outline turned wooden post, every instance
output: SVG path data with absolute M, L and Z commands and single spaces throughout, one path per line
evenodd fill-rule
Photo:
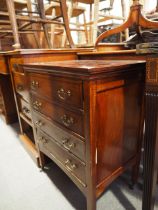
M 50 49 L 53 48 L 52 44 L 49 37 L 48 30 L 48 25 L 46 23 L 42 23 L 43 28 L 45 36 L 45 37 L 47 41 L 48 46 Z M 37 0 L 39 12 L 40 14 L 40 18 L 42 19 L 46 19 L 45 14 L 43 0 Z
M 14 41 L 14 45 L 12 46 L 16 49 L 20 49 L 21 47 L 19 39 L 18 28 L 16 18 L 15 9 L 13 0 L 6 0 L 7 7 L 9 15 L 10 20 L 13 33 Z
M 72 38 L 69 26 L 69 20 L 66 8 L 67 8 L 66 1 L 67 0 L 60 0 L 60 5 L 63 18 L 65 29 L 67 37 L 69 43 L 71 48 L 74 48 L 74 44 Z
M 94 0 L 94 15 L 93 19 L 94 19 L 93 29 L 92 40 L 92 44 L 95 44 L 97 36 L 97 25 L 99 17 L 99 0 Z

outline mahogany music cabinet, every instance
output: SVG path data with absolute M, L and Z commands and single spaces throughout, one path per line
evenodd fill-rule
M 24 71 L 28 80 L 28 86 L 30 95 L 31 111 L 36 138 L 35 139 L 40 154 L 45 154 L 53 160 L 70 178 L 78 187 L 86 197 L 87 201 L 87 210 L 96 210 L 96 200 L 110 183 L 125 171 L 128 167 L 132 167 L 132 180 L 136 181 L 136 175 L 140 153 L 142 140 L 143 120 L 142 114 L 145 76 L 145 62 L 133 61 L 108 61 L 84 60 L 67 61 L 25 64 L 20 66 Z M 41 166 L 43 166 L 43 160 L 41 155 Z

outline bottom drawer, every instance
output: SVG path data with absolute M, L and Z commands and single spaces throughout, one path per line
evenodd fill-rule
M 38 130 L 37 133 L 37 139 L 39 146 L 40 150 L 45 154 L 52 158 L 56 163 L 60 162 L 61 165 L 75 178 L 85 187 L 86 187 L 85 180 L 86 180 L 85 175 L 85 163 L 84 163 L 74 156 L 67 151 L 63 148 L 56 142 L 54 140 L 47 136 L 42 132 Z

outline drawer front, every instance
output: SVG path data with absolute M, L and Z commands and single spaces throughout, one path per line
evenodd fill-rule
M 31 120 L 31 116 L 30 105 L 24 100 L 20 98 L 19 101 L 20 99 L 20 112 L 25 116 L 28 118 L 30 119 L 28 120 Z
M 27 85 L 26 76 L 22 73 L 17 73 L 15 72 L 14 71 L 13 76 L 15 87 L 16 92 L 19 93 L 27 102 L 29 99 L 29 95 Z
M 86 178 L 85 177 L 85 164 L 82 162 L 77 158 L 76 158 L 67 151 L 61 147 L 52 139 L 38 130 L 37 133 L 37 139 L 39 146 L 40 150 L 47 155 L 53 160 L 56 160 L 60 162 L 62 166 L 63 167 L 75 177 L 83 183 L 85 183 Z
M 82 136 L 84 136 L 83 127 L 83 114 L 82 112 L 76 113 L 78 112 L 73 112 L 66 109 L 62 106 L 58 106 L 51 103 L 50 103 L 44 99 L 38 97 L 32 94 L 31 97 L 31 104 L 33 109 L 43 114 L 47 117 L 57 122 L 61 125 L 69 129 L 70 130 L 75 132 Z
M 80 139 L 64 130 L 60 128 L 56 125 L 35 112 L 33 112 L 33 116 L 34 122 L 36 127 L 41 129 L 44 132 L 54 139 L 66 149 L 75 155 L 79 158 L 84 161 L 85 159 L 85 142 L 84 142 Z
M 6 61 L 4 57 L 2 56 L 0 56 L 0 73 L 5 74 L 9 74 L 9 69 L 8 69 Z
M 31 73 L 29 76 L 29 83 L 30 89 L 34 91 L 38 94 L 51 100 L 61 102 L 70 105 L 75 106 L 73 107 L 78 108 L 82 109 L 83 108 L 82 89 L 82 81 L 78 81 L 67 79 L 67 80 L 56 77 L 51 76 L 49 75 L 45 75 L 35 74 Z

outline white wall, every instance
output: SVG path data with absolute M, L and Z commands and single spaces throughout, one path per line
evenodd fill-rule
M 153 10 L 156 6 L 157 4 L 157 0 L 145 0 L 145 3 L 144 10 L 148 12 L 149 11 Z

